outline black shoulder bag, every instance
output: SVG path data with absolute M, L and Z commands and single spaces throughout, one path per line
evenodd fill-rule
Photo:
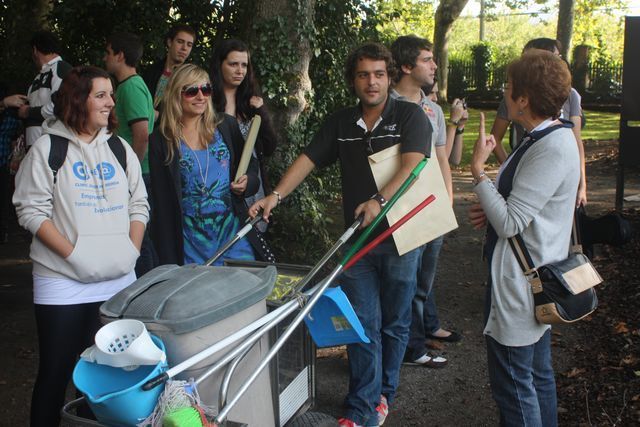
M 598 301 L 594 287 L 602 282 L 602 279 L 589 260 L 582 252 L 579 235 L 579 230 L 576 226 L 574 214 L 574 224 L 572 232 L 572 246 L 568 257 L 563 260 L 541 266 L 536 268 L 520 234 L 510 238 L 509 243 L 524 274 L 532 288 L 535 306 L 535 315 L 538 322 L 546 324 L 572 323 L 585 317 L 597 309 Z

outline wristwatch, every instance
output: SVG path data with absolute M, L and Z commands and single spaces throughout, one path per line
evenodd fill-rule
M 387 201 L 380 193 L 376 193 L 369 199 L 377 201 L 380 205 L 382 207 L 384 207 L 386 205 Z

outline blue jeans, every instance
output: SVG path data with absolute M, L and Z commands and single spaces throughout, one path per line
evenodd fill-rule
M 486 336 L 488 360 L 488 368 L 492 393 L 500 412 L 500 426 L 552 427 L 557 426 L 557 401 L 555 380 L 551 360 L 550 330 L 547 330 L 537 343 L 521 347 L 513 347 L 501 345 L 490 336 Z
M 345 401 L 346 417 L 361 425 L 377 425 L 377 416 L 375 408 L 379 402 L 381 393 L 385 395 L 391 404 L 399 381 L 399 373 L 408 338 L 411 318 L 411 303 L 416 287 L 416 273 L 421 249 L 416 249 L 402 256 L 398 256 L 393 242 L 383 242 L 343 274 L 340 279 L 340 283 L 364 328 L 366 334 L 372 341 L 368 344 L 352 344 L 347 347 L 350 371 L 349 391 Z
M 440 323 L 437 313 L 434 293 L 432 292 L 437 268 L 439 254 L 443 243 L 444 237 L 442 236 L 424 245 L 421 249 L 421 262 L 417 272 L 417 288 L 416 293 L 412 301 L 412 315 L 410 331 L 410 336 L 407 348 L 407 358 L 411 360 L 416 360 L 426 353 L 425 340 L 426 336 L 436 332 L 440 327 Z

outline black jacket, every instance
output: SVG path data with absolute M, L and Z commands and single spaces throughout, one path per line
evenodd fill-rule
M 254 109 L 255 113 L 261 117 L 261 125 L 256 139 L 255 150 L 258 158 L 263 186 L 266 195 L 271 194 L 272 188 L 268 176 L 265 158 L 270 156 L 275 152 L 278 142 L 272 123 L 270 116 L 265 106 L 264 105 L 258 109 Z
M 149 144 L 149 158 L 151 185 L 150 191 L 153 202 L 150 226 L 151 237 L 159 258 L 160 264 L 175 264 L 182 265 L 184 261 L 182 198 L 181 176 L 179 165 L 179 153 L 174 156 L 170 164 L 166 165 L 167 151 L 167 145 L 164 138 L 158 129 L 151 134 Z M 232 180 L 239 165 L 240 156 L 244 142 L 236 120 L 231 116 L 225 114 L 223 122 L 217 126 L 230 152 L 231 167 L 230 176 Z M 257 175 L 258 165 L 256 159 L 252 158 L 247 172 L 248 182 L 244 196 L 237 196 L 232 193 L 232 201 L 234 213 L 242 222 L 247 218 L 247 210 L 243 197 L 252 195 L 257 192 L 259 184 Z M 247 236 L 258 259 L 272 261 L 273 257 L 261 235 L 253 229 Z
M 149 90 L 153 99 L 155 99 L 155 95 L 158 82 L 164 70 L 164 66 L 166 61 L 166 57 L 157 60 L 148 67 L 144 69 L 141 75 Z

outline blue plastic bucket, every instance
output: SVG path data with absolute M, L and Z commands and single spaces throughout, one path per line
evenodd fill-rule
M 366 335 L 364 329 L 347 297 L 340 287 L 328 288 L 319 299 L 305 319 L 306 324 L 315 343 L 319 347 L 328 347 L 356 343 L 369 343 L 370 341 Z
M 76 365 L 73 374 L 73 380 L 76 387 L 85 397 L 89 406 L 100 423 L 110 426 L 135 426 L 152 412 L 164 387 L 160 385 L 148 391 L 142 390 L 141 386 L 148 380 L 165 371 L 167 367 L 167 362 L 161 362 L 156 365 L 142 365 L 136 369 L 129 371 L 122 369 L 90 362 L 80 359 Z M 161 350 L 166 351 L 163 342 L 158 338 L 152 335 L 152 340 Z

